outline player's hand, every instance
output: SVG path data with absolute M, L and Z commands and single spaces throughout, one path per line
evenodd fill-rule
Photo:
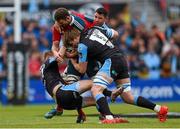
M 62 63 L 64 61 L 63 57 L 58 53 L 60 52 L 53 52 L 54 55 L 58 63 Z

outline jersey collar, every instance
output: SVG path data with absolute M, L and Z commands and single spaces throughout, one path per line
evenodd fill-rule
M 71 20 L 72 18 L 70 25 L 69 23 L 70 27 L 74 22 L 74 16 L 71 15 Z

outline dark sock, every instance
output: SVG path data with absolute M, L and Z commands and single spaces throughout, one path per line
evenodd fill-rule
M 102 113 L 100 114 L 107 115 L 111 115 L 112 113 L 110 111 L 107 101 L 105 97 L 100 97 L 102 98 L 98 99 L 96 103 L 97 103 L 99 111 Z
M 147 99 L 141 96 L 140 95 L 137 99 L 136 103 L 137 105 L 138 106 L 150 109 L 154 110 L 154 107 L 157 105 L 153 103 Z
M 105 89 L 104 88 L 103 94 L 106 96 L 111 97 L 112 91 Z

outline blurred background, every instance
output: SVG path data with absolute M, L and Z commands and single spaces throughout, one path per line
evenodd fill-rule
M 126 55 L 129 63 L 130 73 L 132 80 L 132 90 L 134 94 L 142 95 L 154 101 L 180 101 L 180 0 L 0 0 L 0 100 L 2 104 L 13 104 L 52 103 L 53 101 L 46 93 L 42 84 L 39 70 L 42 62 L 42 54 L 43 52 L 51 49 L 52 41 L 52 37 L 51 28 L 54 22 L 52 16 L 54 10 L 59 7 L 64 7 L 93 17 L 96 9 L 100 7 L 103 7 L 107 9 L 109 13 L 108 25 L 119 32 L 120 38 L 116 42 Z M 67 63 L 63 63 L 60 71 L 64 70 Z M 110 88 L 114 89 L 114 84 L 112 84 Z M 119 98 L 118 101 L 122 101 Z

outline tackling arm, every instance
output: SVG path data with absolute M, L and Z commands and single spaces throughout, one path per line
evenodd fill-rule
M 58 62 L 63 62 L 63 58 L 65 54 L 66 48 L 62 46 L 60 49 L 59 45 L 61 38 L 61 33 L 60 35 L 61 30 L 57 28 L 56 28 L 54 25 L 52 29 L 53 39 L 52 48 L 51 49 L 54 55 L 57 59 Z
M 77 64 L 77 60 L 73 59 L 71 59 L 72 63 L 77 71 L 78 71 L 83 74 L 86 72 L 87 68 L 87 63 L 88 65 L 87 58 L 87 52 L 88 48 L 85 44 L 81 43 L 78 45 L 78 47 L 79 59 Z

